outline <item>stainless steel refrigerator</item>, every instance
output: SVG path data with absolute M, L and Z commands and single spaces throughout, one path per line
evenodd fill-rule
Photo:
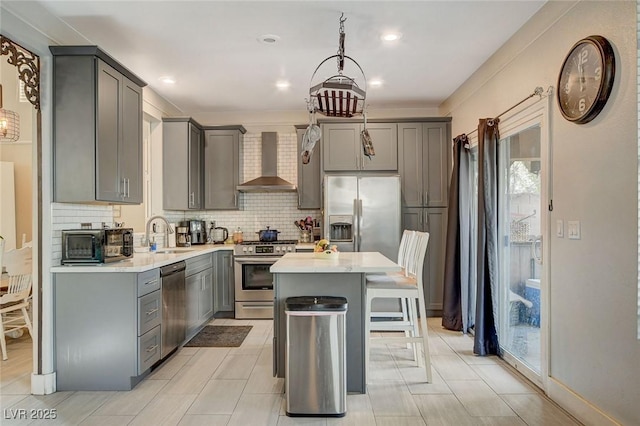
M 331 244 L 336 244 L 339 251 L 378 251 L 393 261 L 397 261 L 397 253 L 401 236 L 401 196 L 400 175 L 326 175 L 324 179 L 324 237 L 330 240 Z

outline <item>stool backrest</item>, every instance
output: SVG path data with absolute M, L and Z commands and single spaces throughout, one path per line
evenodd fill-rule
M 408 275 L 416 278 L 422 288 L 422 282 L 424 262 L 426 254 L 429 238 L 429 233 L 423 232 L 415 231 L 409 247 L 407 269 Z
M 404 230 L 400 244 L 398 254 L 398 258 L 397 262 L 405 271 L 405 275 L 407 274 L 406 270 L 409 257 L 408 255 L 409 251 L 409 247 L 411 242 L 415 235 L 415 231 L 411 230 Z

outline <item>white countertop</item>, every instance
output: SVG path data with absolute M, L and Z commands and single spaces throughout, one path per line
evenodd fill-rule
M 106 273 L 119 272 L 142 272 L 164 266 L 196 256 L 221 250 L 233 250 L 234 244 L 220 244 L 218 245 L 208 244 L 202 245 L 193 245 L 190 247 L 160 248 L 159 251 L 166 250 L 174 250 L 174 253 L 149 253 L 151 252 L 134 253 L 133 259 L 111 263 L 91 265 L 64 265 L 52 267 L 49 272 L 56 273 L 97 273 L 102 272 Z
M 315 258 L 313 253 L 287 253 L 270 267 L 270 272 L 275 273 L 380 273 L 400 271 L 401 267 L 397 264 L 378 252 L 340 252 L 336 259 L 321 259 Z

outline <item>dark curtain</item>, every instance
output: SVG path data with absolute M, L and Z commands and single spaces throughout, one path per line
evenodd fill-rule
M 471 193 L 469 176 L 470 170 L 470 160 L 469 143 L 467 135 L 463 134 L 456 137 L 453 141 L 453 168 L 450 183 L 448 207 L 448 213 L 444 281 L 442 324 L 447 329 L 466 332 L 470 326 L 468 318 L 468 310 L 470 275 L 469 263 L 471 212 L 469 200 Z
M 480 119 L 478 130 L 478 227 L 477 256 L 476 313 L 475 318 L 474 353 L 480 355 L 499 354 L 499 348 L 496 324 L 496 309 L 498 278 L 498 243 L 497 236 L 498 214 L 498 144 L 499 140 L 498 119 Z

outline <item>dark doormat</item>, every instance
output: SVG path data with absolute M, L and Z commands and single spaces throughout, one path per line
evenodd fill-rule
M 215 326 L 207 325 L 184 346 L 187 347 L 239 347 L 242 343 L 249 332 L 252 328 L 252 326 Z

